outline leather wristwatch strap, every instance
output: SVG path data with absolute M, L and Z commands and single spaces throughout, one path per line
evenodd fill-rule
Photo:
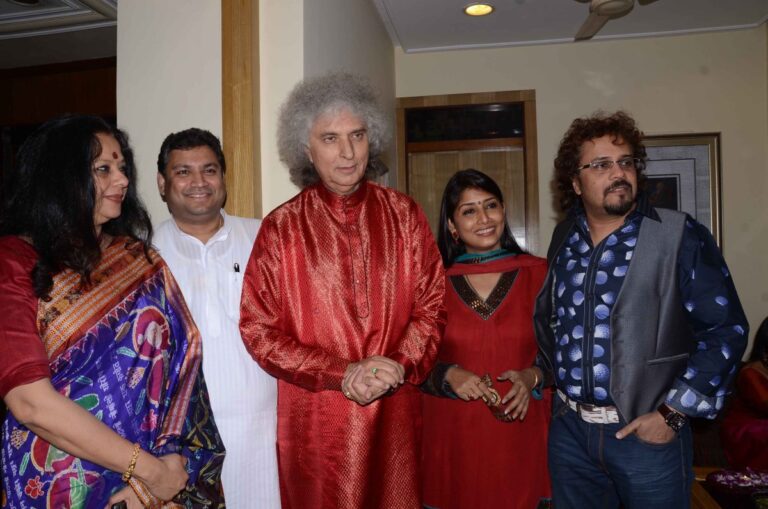
M 673 409 L 664 403 L 662 403 L 657 409 L 664 419 L 666 424 L 675 432 L 679 432 L 683 428 L 687 421 L 687 417 L 683 414 Z

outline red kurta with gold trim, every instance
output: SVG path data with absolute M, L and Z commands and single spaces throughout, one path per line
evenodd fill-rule
M 336 195 L 319 184 L 310 187 L 265 217 L 246 271 L 241 306 L 241 332 L 247 348 L 265 370 L 279 379 L 278 406 L 278 455 L 283 508 L 293 509 L 321 508 L 421 508 L 418 460 L 420 449 L 421 420 L 419 384 L 433 366 L 445 318 L 443 309 L 444 277 L 440 256 L 423 213 L 410 198 L 394 190 L 364 181 L 356 192 L 347 196 Z M 402 363 L 406 371 L 406 384 L 395 393 L 363 407 L 345 398 L 339 389 L 347 364 L 374 355 L 383 355 Z

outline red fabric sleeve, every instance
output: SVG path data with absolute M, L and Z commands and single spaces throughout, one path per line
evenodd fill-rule
M 756 369 L 749 367 L 742 369 L 737 379 L 737 386 L 739 393 L 744 400 L 754 411 L 763 416 L 768 416 L 768 378 L 762 373 Z
M 30 273 L 37 260 L 36 252 L 30 245 L 17 237 L 0 237 L 0 397 L 4 398 L 9 391 L 15 387 L 50 377 L 49 360 L 37 331 L 36 320 L 38 300 L 34 293 Z
M 420 385 L 434 366 L 437 356 L 438 348 L 446 325 L 446 313 L 444 305 L 445 285 L 445 275 L 441 256 L 434 240 L 425 215 L 415 203 L 411 203 L 411 211 L 413 218 L 413 226 L 412 235 L 415 240 L 412 261 L 416 264 L 415 303 L 408 326 L 399 344 L 398 351 L 387 353 L 388 357 L 403 365 L 406 380 L 415 385 Z
M 285 245 L 275 221 L 268 217 L 263 221 L 245 272 L 241 301 L 240 331 L 246 348 L 265 371 L 271 375 L 314 392 L 325 390 L 339 390 L 347 366 L 352 360 L 333 355 L 320 346 L 303 343 L 285 330 L 289 328 L 284 319 L 284 294 L 290 291 L 282 286 L 280 274 L 287 268 L 280 258 L 282 251 L 280 246 Z

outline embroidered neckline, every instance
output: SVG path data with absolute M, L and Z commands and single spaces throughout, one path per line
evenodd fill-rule
M 454 289 L 462 301 L 479 315 L 483 320 L 487 320 L 498 308 L 501 304 L 511 288 L 518 274 L 518 270 L 504 272 L 486 300 L 483 300 L 472 287 L 464 275 L 458 275 L 450 276 L 450 280 Z

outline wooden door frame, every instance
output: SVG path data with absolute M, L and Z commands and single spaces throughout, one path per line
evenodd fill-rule
M 225 178 L 228 194 L 226 209 L 230 214 L 248 217 L 262 217 L 261 154 L 260 146 L 259 27 L 259 0 L 221 0 L 222 26 L 222 143 L 227 165 Z
M 539 245 L 539 212 L 537 135 L 535 90 L 458 94 L 396 98 L 396 123 L 397 175 L 397 189 L 407 194 L 407 153 L 405 123 L 405 110 L 409 109 L 448 106 L 459 106 L 506 103 L 522 103 L 524 115 L 524 136 L 522 140 L 525 154 L 525 167 L 524 171 L 525 187 L 525 207 L 526 249 L 531 252 L 538 252 Z M 483 144 L 487 142 L 475 141 L 470 144 Z

